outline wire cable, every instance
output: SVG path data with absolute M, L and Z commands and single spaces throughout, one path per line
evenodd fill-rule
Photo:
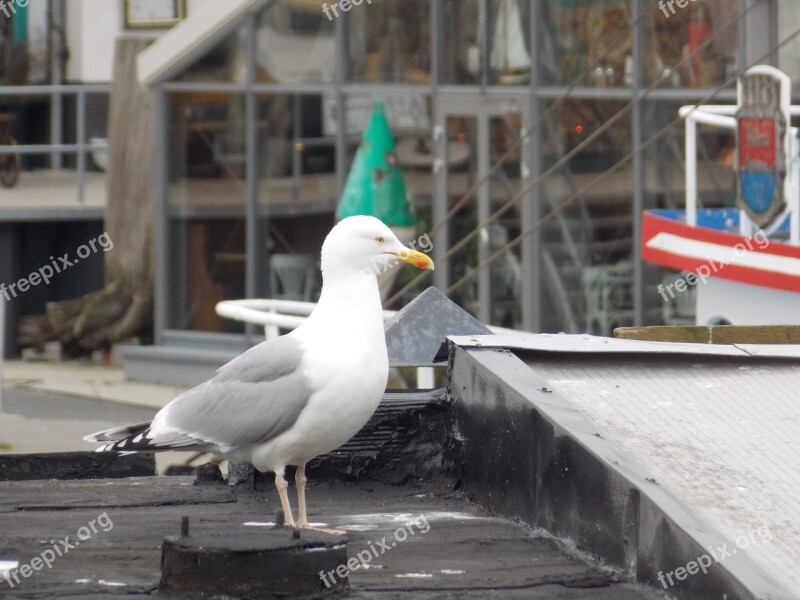
M 502 206 L 449 249 L 439 260 L 445 260 L 464 247 L 487 226 L 495 222 L 526 194 L 579 153 L 626 114 L 638 103 L 642 102 L 650 92 L 666 80 L 669 75 L 664 75 L 645 88 L 623 108 L 549 168 L 502 205 Z M 752 4 L 729 19 L 716 32 L 674 65 L 672 69 L 677 69 L 691 60 L 695 54 L 701 52 L 734 23 L 745 16 L 756 4 Z M 425 272 L 418 275 L 385 302 L 386 307 L 392 306 L 410 289 L 419 283 L 430 272 Z M 707 98 L 713 98 L 737 76 L 731 77 Z M 517 142 L 517 145 L 540 124 L 544 118 L 540 118 Z M 634 23 L 640 22 L 648 8 L 646 6 Z M 569 197 L 573 200 L 580 196 L 586 188 Z M 467 281 L 477 274 L 479 270 L 471 270 Z M 447 288 L 447 294 L 454 289 L 454 284 Z M 508 244 L 497 252 L 504 253 Z M 671 126 L 680 119 L 675 119 L 667 127 Z M 560 202 L 553 214 L 563 205 Z M 486 182 L 486 175 L 479 183 Z M 767 52 L 760 60 L 769 55 Z M 456 205 L 462 203 L 463 197 Z M 563 94 L 558 100 L 564 99 Z M 505 159 L 505 154 L 500 160 Z M 477 189 L 477 185 L 472 187 Z
M 625 164 L 637 153 L 647 148 L 669 131 L 671 127 L 686 118 L 679 116 L 621 159 L 610 168 L 602 173 L 575 193 L 561 201 L 558 205 L 504 246 L 480 263 L 448 288 L 444 293 L 449 294 L 472 279 L 482 269 L 504 254 L 507 250 L 519 244 L 538 227 L 552 218 L 560 210 L 575 200 L 602 180 Z M 737 79 L 738 74 L 729 78 L 713 92 L 694 105 L 686 116 L 697 110 L 704 104 L 708 104 L 712 100 L 728 85 Z M 746 68 L 749 68 L 756 65 L 799 35 L 800 29 L 798 29 L 784 40 L 776 45 Z
M 477 180 L 457 202 L 452 206 L 441 220 L 431 228 L 428 235 L 434 235 L 446 224 L 452 219 L 483 184 L 488 182 L 491 177 L 505 162 L 520 145 L 528 137 L 543 123 L 546 117 L 568 99 L 571 92 L 602 63 L 610 51 L 634 29 L 645 16 L 646 11 L 642 11 L 639 17 L 634 20 L 631 24 L 610 42 L 608 46 L 588 68 L 574 79 L 562 95 L 541 114 L 535 123 L 528 128 L 497 160 L 490 168 L 484 176 Z

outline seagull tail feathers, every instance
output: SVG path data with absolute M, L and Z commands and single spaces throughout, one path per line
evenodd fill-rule
M 83 439 L 88 442 L 111 442 L 120 441 L 143 432 L 150 427 L 150 422 L 133 425 L 107 429 L 84 436 Z
M 95 452 L 116 452 L 122 454 L 141 452 L 165 450 L 203 450 L 210 444 L 176 432 L 170 432 L 160 435 L 154 435 L 150 428 L 151 423 L 141 423 L 134 425 L 108 429 L 84 436 L 85 441 L 104 444 L 97 448 Z

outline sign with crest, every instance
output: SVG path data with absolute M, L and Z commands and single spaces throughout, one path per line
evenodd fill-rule
M 786 207 L 786 186 L 790 97 L 790 80 L 787 75 L 772 67 L 760 65 L 750 69 L 738 79 L 739 106 L 736 114 L 737 174 L 737 204 L 759 228 L 767 227 L 783 214 Z

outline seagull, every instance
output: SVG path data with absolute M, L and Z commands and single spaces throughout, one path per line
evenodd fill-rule
M 260 472 L 273 472 L 286 524 L 294 527 L 309 528 L 305 494 L 307 461 L 341 447 L 365 425 L 378 406 L 388 380 L 388 360 L 377 274 L 403 261 L 421 269 L 434 269 L 433 261 L 423 253 L 403 246 L 385 223 L 371 216 L 354 216 L 341 220 L 330 232 L 322 245 L 321 264 L 323 284 L 319 301 L 307 320 L 288 334 L 258 344 L 221 367 L 211 379 L 183 393 L 162 408 L 149 423 L 109 429 L 86 436 L 85 441 L 104 443 L 97 452 L 124 452 L 182 450 L 209 452 L 224 458 L 250 462 Z M 295 479 L 298 499 L 298 520 L 294 520 L 288 497 L 285 467 L 297 466 Z

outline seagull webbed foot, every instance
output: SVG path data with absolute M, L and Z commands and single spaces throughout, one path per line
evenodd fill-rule
M 347 531 L 338 529 L 334 529 L 317 527 L 312 527 L 307 523 L 303 525 L 298 524 L 297 526 L 301 528 L 337 536 L 343 535 L 347 535 Z

